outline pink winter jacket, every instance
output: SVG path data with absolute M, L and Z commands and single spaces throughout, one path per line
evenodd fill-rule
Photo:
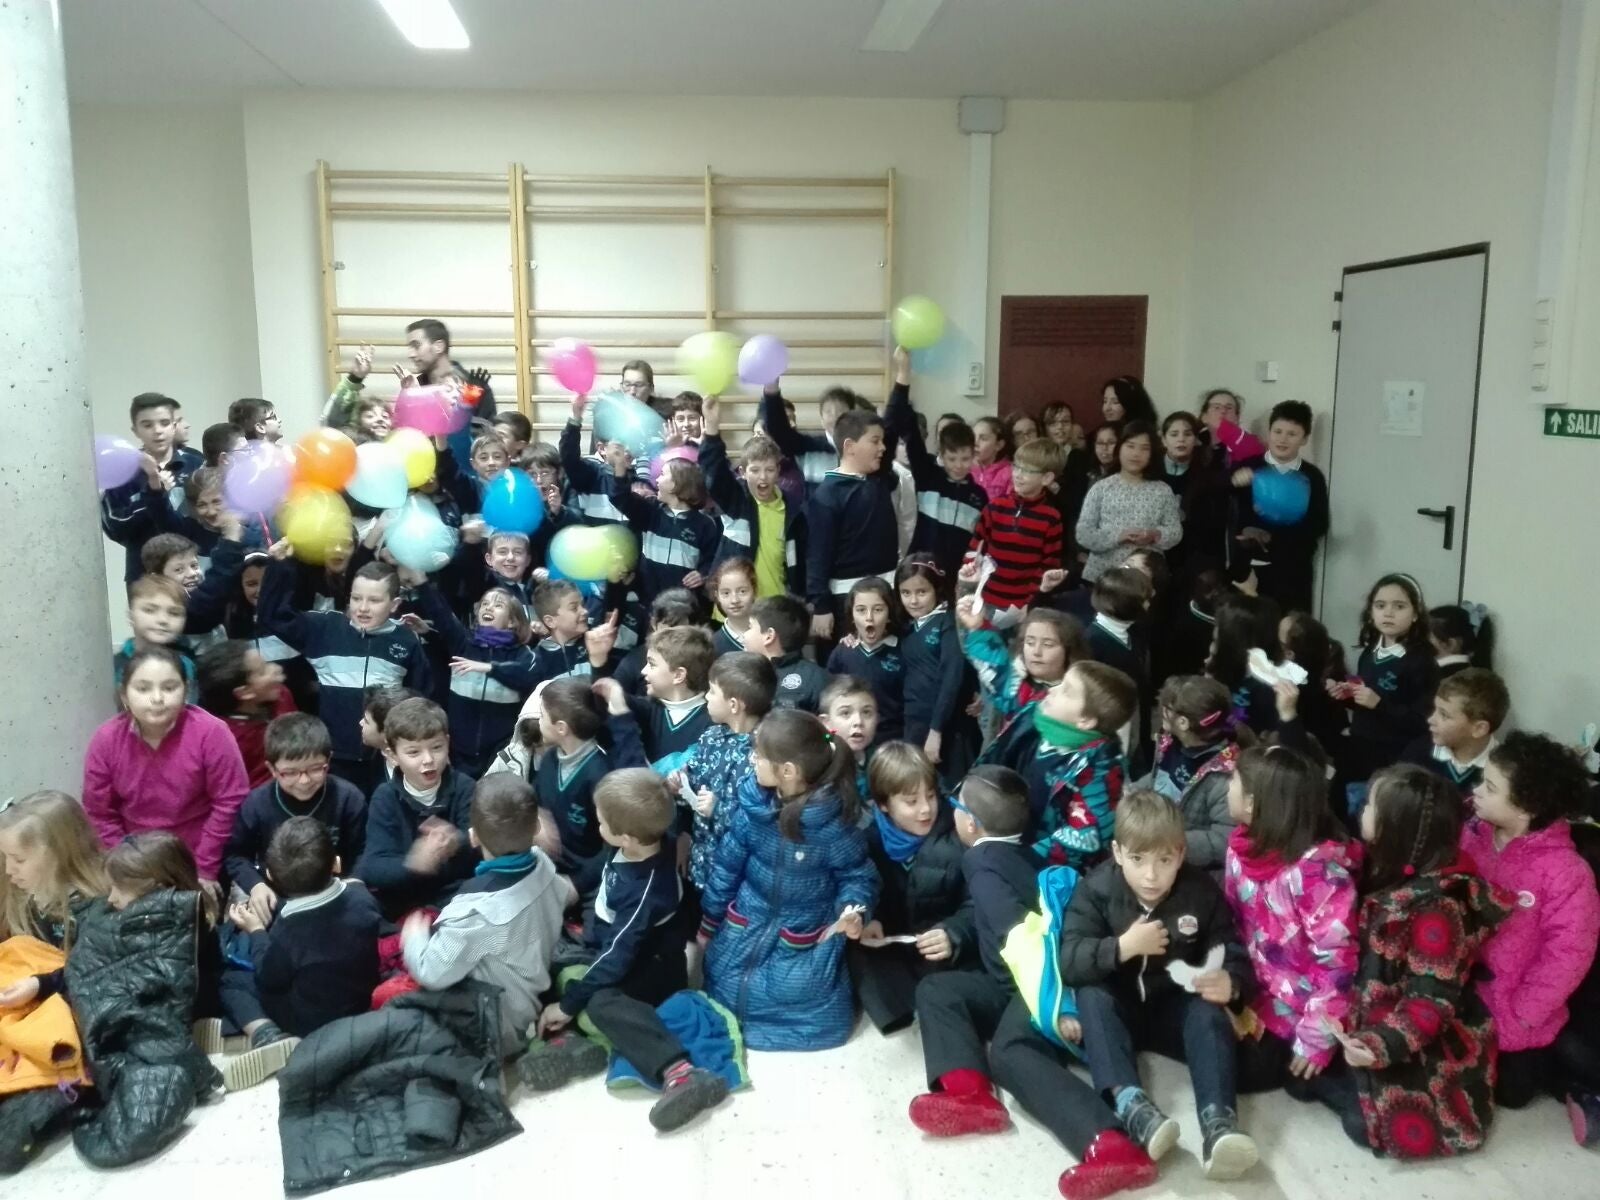
M 1502 849 L 1495 849 L 1494 827 L 1477 818 L 1469 820 L 1462 833 L 1461 847 L 1472 859 L 1479 873 L 1490 883 L 1515 896 L 1517 905 L 1511 917 L 1498 927 L 1484 949 L 1484 962 L 1493 976 L 1477 985 L 1494 1019 L 1500 1050 L 1514 1051 L 1544 1047 L 1552 1043 L 1568 1020 L 1567 1001 L 1591 967 L 1600 935 L 1600 900 L 1592 871 L 1574 847 L 1568 823 L 1560 821 L 1512 840 Z
M 1237 826 L 1230 837 L 1224 864 L 1224 890 L 1235 912 L 1260 988 L 1251 1006 L 1270 1033 L 1290 1043 L 1294 1054 L 1325 1068 L 1339 1047 L 1329 1023 L 1345 1026 L 1351 1011 L 1359 950 L 1356 928 L 1359 896 L 1356 879 L 1360 850 L 1357 844 L 1333 841 L 1317 843 L 1287 867 L 1277 855 L 1254 856 L 1246 826 Z
M 1006 459 L 998 459 L 987 467 L 975 462 L 971 470 L 971 476 L 985 492 L 990 501 L 1002 499 L 1012 491 L 1012 463 Z

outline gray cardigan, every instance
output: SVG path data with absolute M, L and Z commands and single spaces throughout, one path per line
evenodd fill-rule
M 1177 496 L 1164 482 L 1151 480 L 1130 484 L 1119 475 L 1112 475 L 1093 484 L 1086 495 L 1075 530 L 1078 545 L 1089 552 L 1082 574 L 1084 580 L 1091 583 L 1107 571 L 1123 563 L 1136 547 L 1119 540 L 1125 532 L 1135 529 L 1158 529 L 1160 537 L 1153 547 L 1165 552 L 1177 545 L 1182 536 L 1181 513 Z

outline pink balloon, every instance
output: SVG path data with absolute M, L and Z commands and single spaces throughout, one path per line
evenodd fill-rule
M 140 447 L 123 438 L 110 435 L 97 435 L 94 440 L 94 465 L 97 487 L 102 491 L 122 486 L 139 474 L 141 468 L 140 457 L 142 452 Z
M 550 349 L 550 367 L 552 375 L 563 388 L 576 394 L 587 394 L 593 387 L 598 372 L 594 351 L 585 343 L 575 338 L 562 338 L 555 340 Z
M 696 447 L 688 445 L 665 448 L 651 459 L 649 471 L 650 482 L 653 486 L 657 484 L 666 464 L 674 460 L 680 460 L 694 463 L 698 463 L 698 451 Z
M 455 403 L 443 388 L 436 385 L 402 389 L 396 399 L 392 423 L 395 428 L 413 428 L 430 436 L 446 435 L 465 425 L 470 418 L 470 411 Z
M 287 496 L 293 477 L 293 460 L 289 453 L 268 442 L 258 441 L 231 455 L 224 471 L 223 482 L 223 498 L 232 511 L 246 513 L 264 513 L 276 510 Z
M 751 337 L 744 345 L 740 352 L 738 362 L 738 372 L 740 380 L 747 384 L 764 387 L 777 381 L 788 368 L 788 351 L 786 345 L 775 336 L 762 334 Z

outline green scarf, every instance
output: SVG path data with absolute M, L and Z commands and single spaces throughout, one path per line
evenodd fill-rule
M 1046 716 L 1036 704 L 1033 711 L 1033 724 L 1044 742 L 1053 746 L 1068 749 L 1077 749 L 1102 737 L 1100 731 L 1092 729 L 1084 730 Z

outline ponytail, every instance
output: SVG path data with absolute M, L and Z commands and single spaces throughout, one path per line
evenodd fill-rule
M 779 830 L 787 840 L 805 842 L 802 824 L 803 810 L 817 798 L 818 793 L 831 788 L 838 795 L 841 821 L 853 826 L 859 817 L 861 802 L 855 778 L 856 766 L 855 755 L 843 738 L 830 734 L 816 716 L 796 710 L 777 710 L 765 717 L 756 731 L 756 747 L 763 758 L 774 763 L 793 763 L 803 775 L 807 790 L 799 795 L 783 800 L 778 817 Z

